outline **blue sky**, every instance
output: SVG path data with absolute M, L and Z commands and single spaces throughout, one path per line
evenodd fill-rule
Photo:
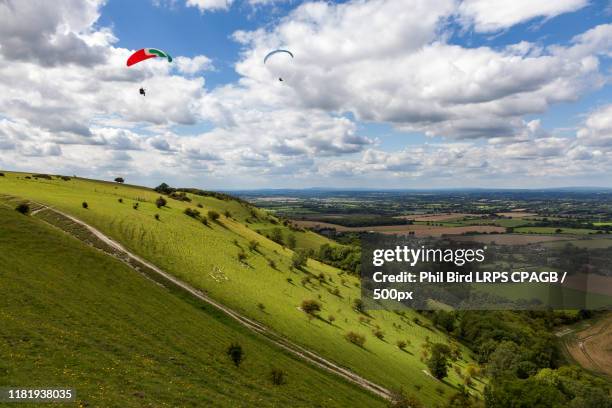
M 607 175 L 612 169 L 612 62 L 612 7 L 610 1 L 568 0 L 545 2 L 486 0 L 379 0 L 332 2 L 265 0 L 91 0 L 33 1 L 0 3 L 0 83 L 0 168 L 60 172 L 103 178 L 129 174 L 132 181 L 151 186 L 163 179 L 177 184 L 220 189 L 329 186 L 368 187 L 532 187 L 578 185 L 612 185 Z M 132 51 L 146 47 L 162 48 L 176 58 L 171 66 L 155 60 L 127 69 L 123 62 Z M 275 67 L 262 64 L 263 55 L 277 47 L 291 48 L 297 58 L 277 64 L 289 78 L 279 84 Z M 148 89 L 146 99 L 136 93 L 141 85 Z M 82 92 L 84 82 L 92 92 Z

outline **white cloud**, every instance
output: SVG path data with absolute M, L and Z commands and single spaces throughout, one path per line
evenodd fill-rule
M 186 5 L 190 7 L 196 7 L 202 12 L 208 11 L 225 10 L 229 9 L 233 2 L 233 0 L 186 0 Z
M 565 0 L 543 1 L 521 0 L 465 0 L 461 2 L 458 10 L 458 14 L 465 25 L 472 25 L 477 32 L 491 32 L 505 29 L 517 24 L 529 21 L 537 17 L 552 18 L 565 13 L 576 11 L 588 5 L 588 0 Z
M 584 122 L 584 126 L 579 129 L 577 133 L 577 137 L 579 142 L 588 146 L 598 146 L 612 148 L 612 104 L 609 104 L 596 110 L 590 114 Z
M 188 75 L 193 75 L 201 72 L 210 70 L 214 69 L 211 59 L 203 55 L 199 55 L 192 58 L 178 56 L 174 61 L 176 65 L 179 72 Z

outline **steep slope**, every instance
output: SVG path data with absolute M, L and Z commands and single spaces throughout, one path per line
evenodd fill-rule
M 22 215 L 0 203 L 0 356 L 0 386 L 74 386 L 80 405 L 113 407 L 170 406 L 347 406 L 365 403 L 369 406 L 383 406 L 382 401 L 331 374 L 323 372 L 292 357 L 205 304 L 164 288 L 135 272 L 117 260 L 85 245 L 57 229 L 33 217 Z M 247 356 L 239 368 L 234 367 L 226 354 L 227 347 L 234 342 L 240 343 Z M 284 370 L 287 383 L 274 386 L 270 379 L 272 368 Z
M 169 199 L 167 206 L 159 209 L 154 204 L 159 194 L 148 189 L 80 179 L 25 179 L 23 174 L 7 173 L 6 177 L 0 179 L 0 192 L 42 202 L 74 215 L 101 230 L 134 252 L 190 284 L 203 290 L 213 298 L 265 324 L 293 341 L 309 348 L 373 381 L 389 388 L 403 388 L 411 392 L 419 391 L 419 398 L 429 405 L 443 401 L 462 380 L 454 369 L 444 383 L 440 382 L 423 373 L 426 367 L 421 358 L 426 341 L 449 343 L 449 338 L 426 323 L 424 318 L 410 311 L 400 314 L 384 311 L 373 311 L 366 314 L 354 310 L 353 301 L 360 296 L 358 279 L 329 266 L 310 260 L 304 269 L 291 267 L 293 252 L 257 233 L 256 229 L 281 228 L 283 235 L 295 233 L 298 247 L 306 240 L 299 231 L 290 231 L 264 212 L 236 201 L 190 195 L 191 203 Z M 227 214 L 205 225 L 198 219 L 187 216 L 183 212 L 188 208 L 198 210 L 204 217 L 209 210 Z M 323 310 L 311 320 L 300 308 L 302 301 L 310 299 L 320 302 Z M 462 357 L 454 364 L 461 373 L 472 360 L 467 349 L 453 342 Z M 359 347 L 344 338 L 349 331 L 365 335 L 365 347 Z M 407 340 L 409 344 L 405 353 L 396 347 L 397 340 Z M 477 382 L 472 392 L 477 393 L 483 383 Z M 89 206 L 86 210 L 82 205 L 85 200 Z M 314 239 L 324 239 L 313 234 Z M 383 334 L 381 339 L 373 334 Z

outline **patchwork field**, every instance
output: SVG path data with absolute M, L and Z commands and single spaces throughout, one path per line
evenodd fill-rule
M 423 224 L 399 225 L 372 226 L 368 227 L 347 227 L 335 224 L 316 221 L 307 221 L 299 220 L 293 222 L 297 225 L 303 228 L 333 228 L 340 232 L 375 232 L 392 235 L 405 234 L 412 232 L 417 236 L 430 236 L 453 235 L 459 235 L 470 232 L 487 233 L 504 233 L 506 229 L 502 227 L 485 225 L 478 225 L 451 227 L 434 226 Z

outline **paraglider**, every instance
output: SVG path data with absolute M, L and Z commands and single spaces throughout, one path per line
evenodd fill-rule
M 127 63 L 128 68 L 133 65 L 148 59 L 153 58 L 159 57 L 168 59 L 169 64 L 173 60 L 171 56 L 165 52 L 161 50 L 152 48 L 145 48 L 135 52 L 128 58 Z
M 128 68 L 136 64 L 149 59 L 158 57 L 167 59 L 169 63 L 173 60 L 171 56 L 165 52 L 161 50 L 153 48 L 144 48 L 133 53 L 128 59 L 126 64 Z M 142 86 L 139 91 L 139 95 L 146 96 L 146 91 Z
M 290 69 L 290 62 L 293 60 L 294 56 L 292 52 L 288 50 L 282 49 L 278 49 L 270 52 L 264 57 L 264 62 L 268 67 L 278 78 L 280 82 L 283 82 L 287 75 L 291 75 L 288 69 Z

